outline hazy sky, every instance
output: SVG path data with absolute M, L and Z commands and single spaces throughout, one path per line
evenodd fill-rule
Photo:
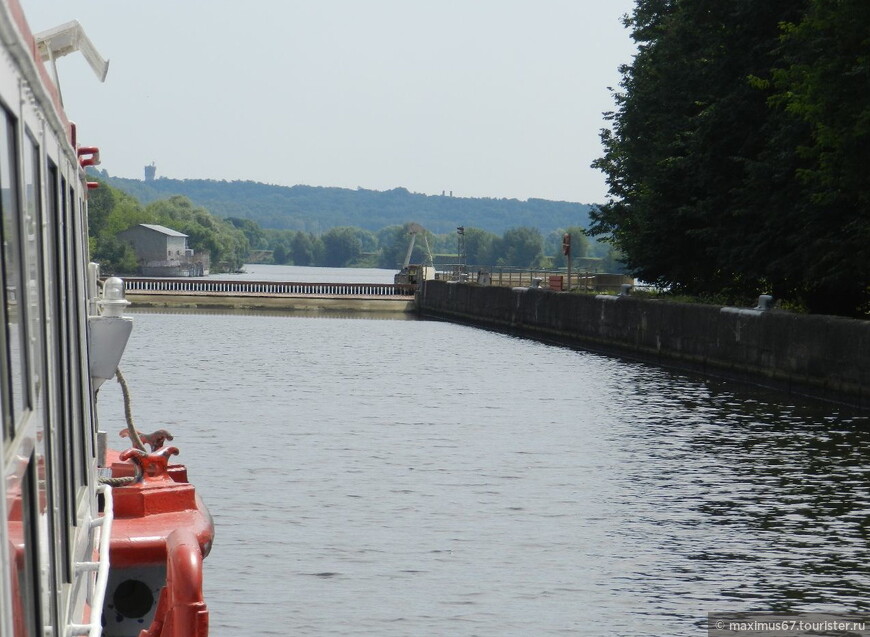
M 285 185 L 301 184 L 385 190 L 401 186 L 413 192 L 477 197 L 542 198 L 588 203 L 605 201 L 604 175 L 588 166 L 601 152 L 599 131 L 605 124 L 601 112 L 614 108 L 609 88 L 619 85 L 618 65 L 630 62 L 634 47 L 619 18 L 633 8 L 633 0 L 248 0 L 21 0 L 35 33 L 77 18 L 110 66 L 106 84 L 100 84 L 80 55 L 70 55 L 57 61 L 67 113 L 78 124 L 80 144 L 100 146 L 104 168 L 114 175 L 143 179 L 143 166 L 155 161 L 158 177 L 238 179 Z

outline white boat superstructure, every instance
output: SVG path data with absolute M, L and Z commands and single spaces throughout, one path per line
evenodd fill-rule
M 16 0 L 0 0 L 0 279 L 0 319 L 2 424 L 0 431 L 0 560 L 0 637 L 72 637 L 207 637 L 209 612 L 202 595 L 202 561 L 211 549 L 214 531 L 211 515 L 188 480 L 186 466 L 169 462 L 180 450 L 163 444 L 174 436 L 162 429 L 147 435 L 135 429 L 128 403 L 122 451 L 108 449 L 105 433 L 99 431 L 96 410 L 97 388 L 116 376 L 126 397 L 129 391 L 118 366 L 132 328 L 132 320 L 125 316 L 125 282 L 111 276 L 100 284 L 99 269 L 88 256 L 87 192 L 98 184 L 88 182 L 86 168 L 99 163 L 99 149 L 78 144 L 76 128 L 66 117 L 57 85 L 51 76 L 56 58 L 80 48 L 101 80 L 108 66 L 75 21 L 33 37 Z
M 60 95 L 42 63 L 38 40 L 31 35 L 18 4 L 14 1 L 0 4 L 0 266 L 3 283 L 0 293 L 2 359 L 0 363 L 0 395 L 2 399 L 2 431 L 0 435 L 0 469 L 5 483 L 0 493 L 0 608 L 0 635 L 23 636 L 100 634 L 101 597 L 105 594 L 111 521 L 111 490 L 101 485 L 98 476 L 99 451 L 105 445 L 98 440 L 89 350 L 89 314 L 98 314 L 95 270 L 88 268 L 85 166 L 98 162 L 98 150 L 77 145 L 76 130 L 62 111 Z M 123 351 L 123 344 L 114 337 L 106 365 Z M 51 54 L 51 43 L 43 42 L 43 50 Z

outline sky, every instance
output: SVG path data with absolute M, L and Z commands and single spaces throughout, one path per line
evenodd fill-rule
M 57 60 L 61 91 L 68 116 L 77 123 L 80 144 L 101 148 L 102 166 L 113 176 L 143 179 L 145 164 L 156 163 L 158 178 L 246 180 L 289 186 L 298 184 L 386 190 L 398 187 L 429 195 L 448 193 L 463 197 L 538 198 L 585 203 L 606 201 L 605 175 L 589 166 L 602 153 L 599 131 L 608 124 L 601 113 L 615 108 L 610 87 L 618 88 L 620 64 L 630 63 L 635 48 L 620 18 L 631 11 L 634 0 L 248 0 L 20 0 L 34 33 L 77 19 L 110 66 L 106 82 L 102 85 L 78 53 Z

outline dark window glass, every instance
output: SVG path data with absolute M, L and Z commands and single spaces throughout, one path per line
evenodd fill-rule
M 60 309 L 63 314 L 61 342 L 62 357 L 60 375 L 62 408 L 60 424 L 64 432 L 67 469 L 67 483 L 70 524 L 76 524 L 75 505 L 78 486 L 83 482 L 82 478 L 84 471 L 82 457 L 83 449 L 80 414 L 79 383 L 79 359 L 77 353 L 77 345 L 78 325 L 74 306 L 75 300 L 75 275 L 72 266 L 75 257 L 74 234 L 71 209 L 74 203 L 70 198 L 71 191 L 68 187 L 65 179 L 61 178 L 61 191 L 58 230 L 58 255 L 63 278 L 59 279 L 59 293 Z
M 47 279 L 49 288 L 46 329 L 52 346 L 48 351 L 50 367 L 53 371 L 49 412 L 53 441 L 57 442 L 53 455 L 56 466 L 58 509 L 57 529 L 61 540 L 57 545 L 63 581 L 71 583 L 70 542 L 69 525 L 74 522 L 75 485 L 71 466 L 72 444 L 69 422 L 68 385 L 68 375 L 65 371 L 69 365 L 67 347 L 64 284 L 66 276 L 63 260 L 64 250 L 61 196 L 65 191 L 65 184 L 62 186 L 58 168 L 53 162 L 49 162 L 46 181 L 47 251 L 49 275 Z
M 17 469 L 16 475 L 7 481 L 7 500 L 9 515 L 6 522 L 9 541 L 11 578 L 13 637 L 41 637 L 41 597 L 39 587 L 39 567 L 36 530 L 37 526 L 37 501 L 35 493 L 35 457 L 31 454 Z
M 48 392 L 45 305 L 45 278 L 43 274 L 43 233 L 44 221 L 42 195 L 44 186 L 39 145 L 29 131 L 24 140 L 22 172 L 24 186 L 23 195 L 24 213 L 23 236 L 25 240 L 28 268 L 28 311 L 31 352 L 30 357 L 34 392 L 32 396 L 33 421 L 36 427 L 36 450 L 37 466 L 44 467 L 45 479 L 38 480 L 36 484 L 38 502 L 46 503 L 37 530 L 40 546 L 44 547 L 46 562 L 56 567 L 46 569 L 47 578 L 44 583 L 49 587 L 42 599 L 47 600 L 48 624 L 57 626 L 59 580 L 57 574 L 57 525 L 55 512 L 58 492 L 53 486 L 57 480 L 53 456 L 56 445 L 53 436 Z
M 70 185 L 67 202 L 65 239 L 68 243 L 69 266 L 67 271 L 69 292 L 66 305 L 68 312 L 70 363 L 69 373 L 70 393 L 72 399 L 70 424 L 72 428 L 74 451 L 73 463 L 75 468 L 76 486 L 87 484 L 87 446 L 92 438 L 87 431 L 85 405 L 89 403 L 86 396 L 89 391 L 83 366 L 84 362 L 80 355 L 80 343 L 84 343 L 85 335 L 80 320 L 84 309 L 82 305 L 85 296 L 82 267 L 83 248 L 80 241 L 85 238 L 78 222 L 81 203 L 76 196 L 75 191 Z
M 4 110 L 0 112 L 0 213 L 2 221 L 3 275 L 4 285 L 3 296 L 5 315 L 6 359 L 3 366 L 3 433 L 8 439 L 14 435 L 16 420 L 20 418 L 26 406 L 25 339 L 24 318 L 28 291 L 22 286 L 22 259 L 19 218 L 19 203 L 16 161 L 15 123 L 9 113 Z

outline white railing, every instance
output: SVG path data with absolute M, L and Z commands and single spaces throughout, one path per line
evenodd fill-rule
M 100 485 L 97 493 L 102 493 L 104 498 L 103 515 L 91 520 L 91 529 L 99 529 L 98 562 L 76 562 L 75 569 L 77 575 L 96 571 L 96 578 L 89 578 L 87 598 L 90 606 L 90 622 L 86 624 L 71 624 L 67 626 L 65 633 L 66 637 L 86 635 L 90 637 L 99 637 L 102 633 L 102 615 L 109 574 L 109 559 L 110 545 L 113 517 L 113 501 L 112 488 L 107 485 Z
M 229 281 L 194 279 L 150 278 L 136 278 L 128 277 L 124 279 L 127 293 L 145 292 L 168 293 L 189 293 L 223 295 L 243 294 L 303 296 L 413 296 L 415 286 L 388 284 L 358 283 L 321 283 L 254 281 Z

